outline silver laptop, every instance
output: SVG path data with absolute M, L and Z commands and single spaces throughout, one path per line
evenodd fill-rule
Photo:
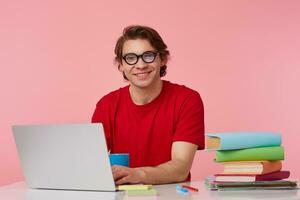
M 102 124 L 97 123 L 91 124 L 72 124 L 50 125 L 16 125 L 12 127 L 21 165 L 27 185 L 32 188 L 55 189 L 86 190 L 111 191 L 115 191 L 115 186 L 109 161 L 104 132 Z

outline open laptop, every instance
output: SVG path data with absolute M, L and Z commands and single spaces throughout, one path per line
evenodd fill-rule
M 12 127 L 21 165 L 27 185 L 32 188 L 55 189 L 84 190 L 116 191 L 108 155 L 107 148 L 102 124 L 97 123 L 91 124 L 71 124 L 49 125 L 16 125 Z

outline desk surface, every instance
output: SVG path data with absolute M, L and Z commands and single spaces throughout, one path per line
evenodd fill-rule
M 193 200 L 240 200 L 260 199 L 289 200 L 300 200 L 300 193 L 296 190 L 272 191 L 261 190 L 257 191 L 211 191 L 206 188 L 203 182 L 198 181 L 187 183 L 194 187 L 199 188 L 199 192 L 189 192 L 189 194 L 182 194 L 176 192 L 176 184 L 157 185 L 153 187 L 158 191 L 159 195 L 156 197 L 129 197 L 123 192 L 101 192 L 79 191 L 54 190 L 34 189 L 27 188 L 24 182 L 19 182 L 4 186 L 0 188 L 0 200 L 72 200 L 134 200 L 167 200 L 165 199 L 176 200 L 186 199 Z

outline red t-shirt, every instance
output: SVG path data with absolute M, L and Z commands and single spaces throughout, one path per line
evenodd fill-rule
M 167 81 L 163 81 L 163 87 L 159 96 L 150 103 L 143 105 L 135 105 L 131 98 L 129 91 L 129 86 L 124 87 L 112 92 L 105 96 L 98 102 L 92 118 L 92 123 L 99 122 L 103 123 L 107 144 L 112 153 L 129 153 L 130 157 L 130 167 L 155 166 L 171 160 L 171 151 L 172 143 L 176 141 L 184 141 L 198 145 L 198 149 L 204 149 L 204 113 L 203 104 L 200 95 L 195 91 L 184 86 L 178 85 Z

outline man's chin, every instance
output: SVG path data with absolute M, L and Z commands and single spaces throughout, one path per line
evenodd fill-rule
M 144 81 L 143 82 L 139 81 L 139 82 L 132 83 L 135 87 L 142 88 L 148 88 L 150 85 L 148 82 Z
M 148 88 L 150 85 L 151 87 L 151 85 L 153 81 L 150 79 L 146 79 L 142 80 L 137 80 L 131 81 L 131 84 L 136 87 L 141 88 Z

